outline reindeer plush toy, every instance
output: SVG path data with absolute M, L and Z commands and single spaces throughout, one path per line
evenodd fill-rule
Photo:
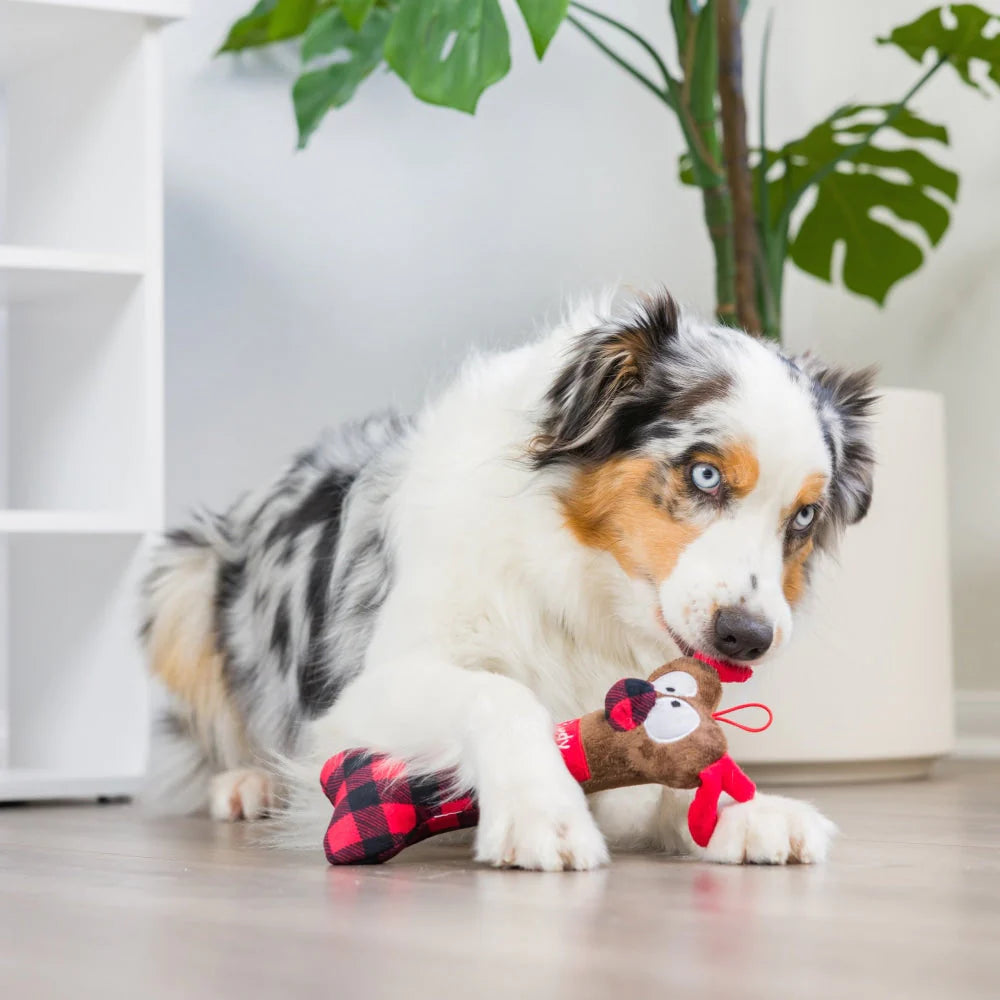
M 753 798 L 755 786 L 729 756 L 720 720 L 757 733 L 771 724 L 770 709 L 755 703 L 717 711 L 723 689 L 716 671 L 692 658 L 680 658 L 658 669 L 646 680 L 630 678 L 617 681 L 607 693 L 604 708 L 556 727 L 555 739 L 569 771 L 587 793 L 638 784 L 657 783 L 676 788 L 697 789 L 688 814 L 689 829 L 696 844 L 707 846 L 717 822 L 719 796 L 724 791 L 740 802 Z M 320 783 L 335 809 L 324 840 L 327 859 L 334 865 L 385 862 L 405 848 L 435 834 L 477 825 L 479 813 L 473 793 L 454 794 L 454 774 L 407 776 L 404 762 L 356 748 L 331 757 L 323 769 Z M 753 729 L 725 718 L 729 713 L 745 707 L 759 707 L 769 714 L 766 725 Z

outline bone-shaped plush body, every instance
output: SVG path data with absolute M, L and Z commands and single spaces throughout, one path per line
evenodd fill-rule
M 707 845 L 717 821 L 719 797 L 724 790 L 741 802 L 753 797 L 755 786 L 728 756 L 726 739 L 714 715 L 723 691 L 716 671 L 691 658 L 680 658 L 658 669 L 646 680 L 630 678 L 619 681 L 608 691 L 604 708 L 556 727 L 555 738 L 568 769 L 588 793 L 639 784 L 656 783 L 679 789 L 698 788 L 687 817 L 692 837 L 701 846 Z M 320 781 L 335 810 L 323 843 L 330 864 L 382 863 L 409 846 L 435 834 L 476 825 L 480 816 L 473 793 L 454 794 L 453 774 L 410 777 L 401 761 L 363 750 L 348 750 L 328 760 Z

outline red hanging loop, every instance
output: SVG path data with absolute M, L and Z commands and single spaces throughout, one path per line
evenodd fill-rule
M 769 707 L 760 703 L 744 703 L 713 713 L 713 718 L 720 722 L 723 722 L 750 733 L 757 733 L 765 731 L 773 722 L 773 713 Z M 751 727 L 725 717 L 730 714 L 747 708 L 755 708 L 763 710 L 767 715 L 767 722 L 759 727 Z

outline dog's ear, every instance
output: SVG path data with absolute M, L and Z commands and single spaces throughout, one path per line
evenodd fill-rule
M 641 391 L 658 359 L 662 357 L 678 334 L 678 308 L 670 295 L 663 292 L 645 300 L 625 318 L 604 323 L 578 336 L 568 359 L 546 396 L 546 411 L 540 422 L 540 432 L 532 442 L 531 457 L 537 468 L 572 457 L 588 461 L 600 461 L 623 449 L 629 443 L 621 437 L 638 427 L 641 421 L 621 418 L 628 409 L 644 405 Z
M 605 715 L 612 728 L 618 731 L 626 731 L 636 728 L 644 722 L 658 699 L 656 691 L 651 682 L 633 678 L 617 681 L 607 692 L 605 703 Z
M 835 524 L 841 526 L 855 523 L 863 518 L 869 509 L 873 493 L 874 455 L 871 443 L 871 415 L 878 398 L 874 390 L 876 371 L 873 367 L 851 372 L 829 366 L 809 356 L 797 359 L 799 365 L 811 380 L 813 394 L 832 459 L 833 469 L 830 496 L 830 513 Z

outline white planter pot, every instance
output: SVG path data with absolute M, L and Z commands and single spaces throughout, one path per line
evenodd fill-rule
M 727 728 L 732 755 L 755 777 L 766 782 L 873 779 L 925 775 L 934 760 L 954 749 L 953 690 L 943 402 L 938 394 L 923 391 L 883 389 L 875 430 L 877 466 L 873 504 L 866 519 L 848 530 L 838 556 L 817 567 L 812 592 L 787 651 L 769 665 L 762 666 L 748 684 L 725 688 L 723 706 L 756 699 L 769 705 L 776 715 L 772 727 L 762 734 L 748 734 Z

